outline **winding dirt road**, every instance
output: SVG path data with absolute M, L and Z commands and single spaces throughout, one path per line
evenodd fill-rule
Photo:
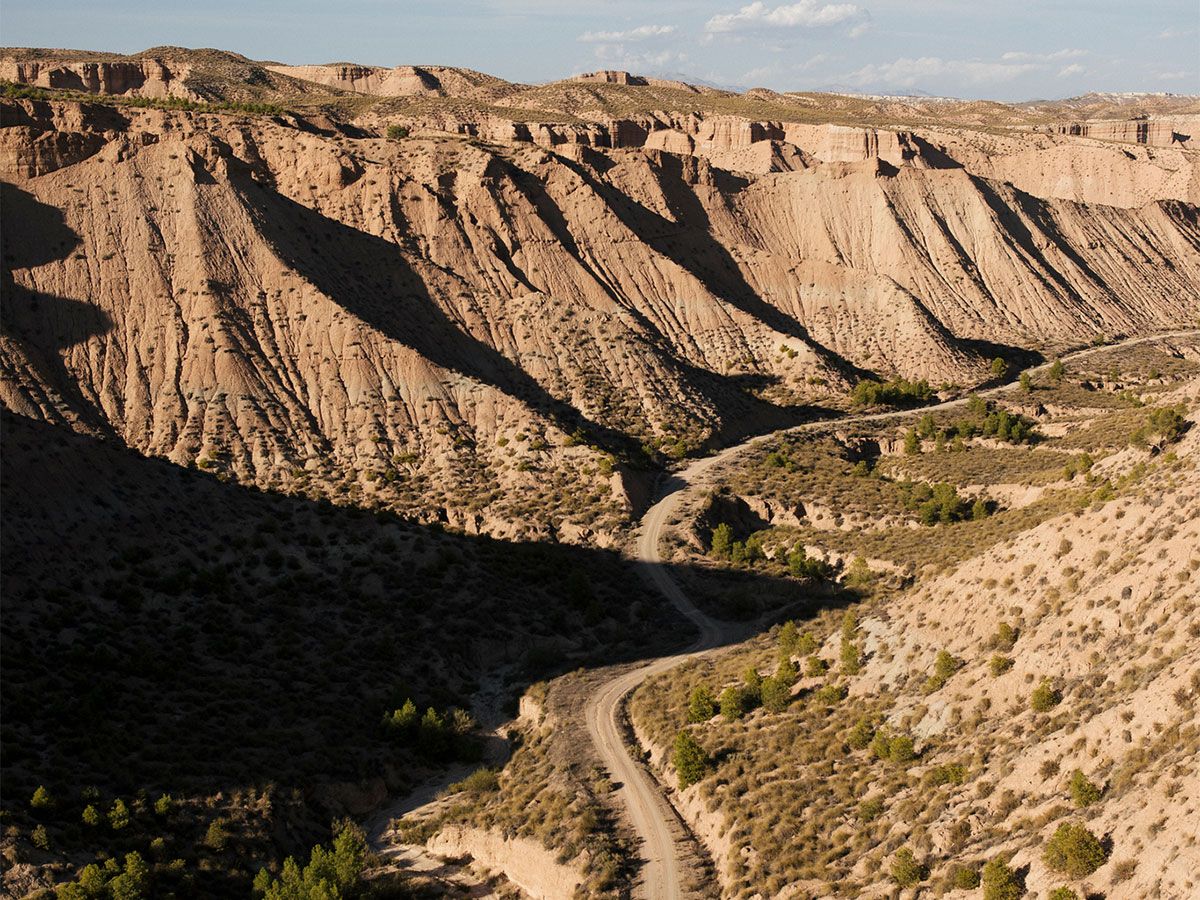
M 699 629 L 699 638 L 687 649 L 674 655 L 659 658 L 620 674 L 601 685 L 585 707 L 586 726 L 603 764 L 621 786 L 617 793 L 642 841 L 643 870 L 639 894 L 652 900 L 678 900 L 684 896 L 684 874 L 671 823 L 678 820 L 658 785 L 634 759 L 632 750 L 625 744 L 621 724 L 624 699 L 642 682 L 685 661 L 732 642 L 745 633 L 745 626 L 720 622 L 704 614 L 687 597 L 663 565 L 659 549 L 665 529 L 688 490 L 705 474 L 761 443 L 775 441 L 789 434 L 859 423 L 893 419 L 956 408 L 969 402 L 966 397 L 920 408 L 824 419 L 760 436 L 693 463 L 666 478 L 654 503 L 643 516 L 635 556 L 645 578 Z M 1200 331 L 1186 330 L 1131 339 L 1113 344 L 1088 348 L 1061 356 L 1063 363 L 1109 349 L 1164 339 L 1200 336 Z M 1014 390 L 1018 385 L 1011 383 L 979 392 L 980 396 L 993 396 Z M 1031 375 L 1046 369 L 1047 365 L 1028 369 Z

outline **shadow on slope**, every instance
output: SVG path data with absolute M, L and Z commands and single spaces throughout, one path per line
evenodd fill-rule
M 97 306 L 78 300 L 34 292 L 16 282 L 13 270 L 39 267 L 69 257 L 81 243 L 79 235 L 67 226 L 61 211 L 39 201 L 35 196 L 6 182 L 0 182 L 0 329 L 5 337 L 15 342 L 41 380 L 55 390 L 67 405 L 91 427 L 106 432 L 112 429 L 80 391 L 76 378 L 66 369 L 61 351 L 108 331 L 113 323 Z
M 672 609 L 615 552 L 548 544 L 519 544 L 443 532 L 367 511 L 259 491 L 4 412 L 2 471 L 5 575 L 3 638 L 4 762 L 8 797 L 21 797 L 39 783 L 56 784 L 65 792 L 93 782 L 117 790 L 213 791 L 269 782 L 297 785 L 368 779 L 385 773 L 397 788 L 412 760 L 380 730 L 380 717 L 411 696 L 422 705 L 467 707 L 482 684 L 500 672 L 511 672 L 511 698 L 535 679 L 574 668 L 642 658 L 691 640 Z M 742 588 L 760 599 L 800 600 L 797 582 L 744 574 Z
M 319 288 L 322 293 L 390 338 L 412 349 L 444 370 L 462 373 L 523 402 L 552 419 L 567 434 L 579 428 L 597 445 L 628 458 L 636 456 L 637 443 L 621 432 L 586 418 L 580 411 L 549 393 L 540 383 L 497 350 L 470 335 L 446 315 L 395 244 L 322 215 L 248 178 L 233 180 L 263 235 L 285 262 Z

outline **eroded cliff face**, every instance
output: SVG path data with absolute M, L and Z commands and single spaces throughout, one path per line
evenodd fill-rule
M 996 345 L 1067 344 L 1178 325 L 1199 313 L 1200 230 L 1193 204 L 1152 198 L 1138 208 L 1092 206 L 1032 193 L 952 165 L 927 139 L 818 129 L 780 141 L 776 131 L 698 121 L 687 137 L 708 141 L 715 158 L 651 149 L 595 149 L 579 144 L 490 143 L 430 132 L 400 142 L 318 133 L 301 121 L 20 100 L 2 110 L 6 291 L 0 395 L 11 410 L 114 437 L 139 450 L 259 483 L 379 503 L 476 531 L 605 543 L 629 515 L 634 487 L 620 461 L 637 459 L 640 445 L 678 455 L 797 420 L 799 406 L 840 398 L 861 370 L 968 385 L 984 380 Z M 763 174 L 718 168 L 719 152 L 764 157 Z M 861 152 L 865 162 L 821 160 Z M 891 147 L 898 164 L 870 155 Z
M 0 59 L 0 80 L 41 87 L 82 91 L 91 93 L 159 98 L 201 99 L 197 93 L 186 86 L 185 81 L 192 71 L 190 66 L 154 59 L 122 61 L 18 61 L 11 59 Z

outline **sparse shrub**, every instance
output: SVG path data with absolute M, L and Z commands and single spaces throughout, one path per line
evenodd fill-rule
M 1079 900 L 1079 895 L 1071 888 L 1065 886 L 1061 886 L 1050 891 L 1048 895 L 1048 900 Z
M 989 661 L 989 671 L 993 677 L 997 677 L 1010 670 L 1013 666 L 1014 662 L 1012 658 L 999 654 L 994 654 Z
M 95 827 L 100 825 L 102 820 L 99 812 L 94 805 L 88 804 L 84 809 L 82 813 L 82 822 L 90 827 Z
M 996 634 L 993 636 L 992 643 L 993 648 L 1003 651 L 1008 651 L 1012 649 L 1018 637 L 1017 631 L 1007 622 L 1002 621 L 998 624 Z
M 858 812 L 858 816 L 862 822 L 870 822 L 882 815 L 885 810 L 885 805 L 882 799 L 878 798 L 873 798 L 859 803 Z
M 806 631 L 800 635 L 795 650 L 797 655 L 804 656 L 808 656 L 815 653 L 819 647 L 818 643 L 814 635 L 810 632 Z
M 410 135 L 410 129 L 406 126 L 393 124 L 386 127 L 386 137 L 390 140 L 400 140 L 406 138 Z
M 805 672 L 808 677 L 818 677 L 822 676 L 827 672 L 829 667 L 827 662 L 814 654 L 807 657 Z
M 174 805 L 173 798 L 168 794 L 163 794 L 155 801 L 154 808 L 156 813 L 160 816 L 167 816 L 172 812 Z
M 1051 380 L 1057 383 L 1061 382 L 1065 374 L 1065 367 L 1061 360 L 1056 358 L 1048 370 L 1048 374 Z
M 998 857 L 985 864 L 981 874 L 981 880 L 983 888 L 983 900 L 1017 900 L 1023 892 L 1022 888 L 1013 869 L 1008 865 L 1006 859 Z
M 894 855 L 890 870 L 892 878 L 900 887 L 911 887 L 925 880 L 927 873 L 926 867 L 919 862 L 911 850 L 907 847 L 901 847 Z
M 35 827 L 31 833 L 31 842 L 40 849 L 48 851 L 50 848 L 49 836 L 45 825 L 40 824 Z
M 1062 697 L 1061 692 L 1054 688 L 1048 679 L 1043 679 L 1030 696 L 1030 705 L 1033 711 L 1040 713 L 1047 712 L 1061 702 Z
M 497 770 L 491 768 L 483 767 L 472 772 L 466 779 L 450 784 L 449 789 L 453 792 L 464 792 L 476 795 L 491 793 L 499 790 L 499 782 Z
M 1008 371 L 1008 364 L 1002 357 L 996 357 L 991 361 L 990 368 L 991 373 L 994 378 L 1000 379 L 1004 378 Z
M 1086 777 L 1082 770 L 1077 768 L 1073 772 L 1069 782 L 1069 792 L 1076 806 L 1082 808 L 1086 808 L 1099 800 L 1101 796 L 1101 789 Z
M 1136 859 L 1125 859 L 1114 864 L 1110 882 L 1114 886 L 1130 879 L 1136 871 L 1137 863 Z
M 677 772 L 679 788 L 683 790 L 696 783 L 702 779 L 710 763 L 709 756 L 688 730 L 681 730 L 676 736 L 674 744 L 673 762 Z
M 1088 876 L 1103 864 L 1107 858 L 1107 853 L 1095 835 L 1083 825 L 1072 823 L 1061 823 L 1044 848 L 1043 859 L 1047 866 L 1053 870 L 1065 873 L 1072 878 L 1082 878 Z

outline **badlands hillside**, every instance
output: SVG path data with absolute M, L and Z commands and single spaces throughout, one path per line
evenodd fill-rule
M 1196 687 L 1183 670 L 1196 607 L 1187 529 L 1195 522 L 1195 347 L 1184 334 L 1200 323 L 1200 101 L 1190 97 L 1101 95 L 1027 104 L 721 90 L 609 71 L 533 86 L 446 66 L 283 65 L 219 51 L 161 47 L 130 56 L 71 50 L 0 49 L 1 391 L 3 448 L 5 890 L 11 893 L 246 896 L 259 869 L 277 876 L 338 829 L 347 894 L 365 866 L 373 891 L 614 897 L 650 891 L 641 826 L 584 712 L 624 664 L 691 643 L 688 620 L 717 616 L 724 653 L 657 676 L 633 696 L 630 739 L 646 745 L 654 773 L 675 782 L 668 744 L 692 731 L 713 765 L 680 797 L 676 837 L 697 896 L 824 896 L 843 882 L 866 892 L 891 890 L 883 857 L 905 843 L 939 879 L 957 851 L 1031 861 L 1031 826 L 975 827 L 953 848 L 935 830 L 960 828 L 949 812 L 910 835 L 889 812 L 867 839 L 824 834 L 820 861 L 785 854 L 747 820 L 775 815 L 753 792 L 773 774 L 748 747 L 779 724 L 761 712 L 707 729 L 680 710 L 701 674 L 716 692 L 753 662 L 768 677 L 778 656 L 771 624 L 791 616 L 828 657 L 834 618 L 851 608 L 863 668 L 825 694 L 849 691 L 872 728 L 912 734 L 922 766 L 968 714 L 988 736 L 987 747 L 942 754 L 1003 797 L 1028 780 L 1026 757 L 1048 720 L 988 719 L 980 703 L 1015 703 L 1028 675 L 1071 697 L 1095 663 L 1051 644 L 1100 608 L 1108 624 L 1153 621 L 1177 643 L 1105 637 L 1099 660 L 1128 652 L 1135 722 L 1092 726 L 1058 764 L 1113 778 L 1123 732 L 1187 793 L 1195 774 L 1152 741 L 1186 731 Z M 986 394 L 1064 353 L 1112 344 L 1104 366 L 1006 388 L 1004 438 L 996 438 L 997 409 L 972 401 L 972 431 L 920 416 L 866 428 L 863 415 Z M 631 562 L 640 518 L 670 489 L 687 497 L 662 546 L 686 603 L 644 585 Z M 694 485 L 687 468 L 753 437 L 838 418 L 846 430 L 782 444 Z M 974 666 L 948 681 L 972 690 L 956 704 L 921 701 L 908 671 L 940 648 Z M 1031 651 L 994 690 L 971 650 L 1002 617 Z M 1121 890 L 1185 897 L 1191 843 L 1174 843 L 1170 862 L 1135 865 Z M 1091 578 L 1130 547 L 1171 591 L 1114 597 Z M 1103 825 L 1164 802 L 1138 785 L 1104 793 Z M 870 781 L 864 766 L 827 784 L 843 817 Z M 477 772 L 432 806 L 423 803 L 448 759 Z M 1162 689 L 1160 658 L 1182 699 L 1155 719 Z M 1026 804 L 1043 816 L 1057 784 L 1046 774 Z M 1062 469 L 1085 452 L 1098 468 L 1064 487 Z M 1127 710 L 1097 683 L 1097 716 Z M 1190 807 L 1165 819 L 1170 833 L 1196 824 Z M 1024 881 L 1032 893 L 1050 889 L 1036 866 Z M 1048 588 L 1067 565 L 1079 589 Z M 798 680 L 798 704 L 826 685 Z M 888 796 L 920 787 L 895 775 Z M 1150 529 L 1159 504 L 1177 519 Z M 1167 332 L 1177 343 L 1131 344 Z

